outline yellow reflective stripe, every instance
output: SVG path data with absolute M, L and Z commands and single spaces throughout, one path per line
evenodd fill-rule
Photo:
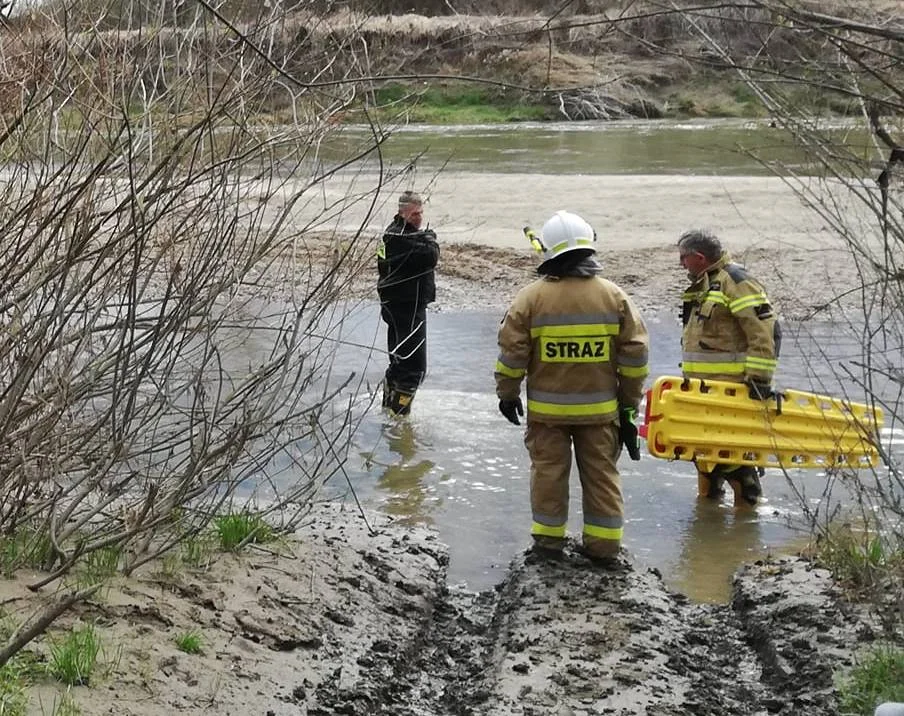
M 531 338 L 544 337 L 589 337 L 603 335 L 618 335 L 619 331 L 619 324 L 596 323 L 592 324 L 550 325 L 537 326 L 531 328 Z
M 385 259 L 386 255 L 386 250 L 385 243 L 382 238 L 379 243 L 376 251 L 376 255 L 381 259 Z
M 620 375 L 631 378 L 641 378 L 645 377 L 649 374 L 649 370 L 647 366 L 639 367 L 634 367 L 619 365 L 617 370 Z
M 617 412 L 618 406 L 617 399 L 598 402 L 578 404 L 563 404 L 544 402 L 528 399 L 528 410 L 549 415 L 566 416 L 580 416 L 613 414 Z
M 534 521 L 531 528 L 531 534 L 545 536 L 560 538 L 564 538 L 566 534 L 566 525 L 553 526 L 547 525 Z
M 522 368 L 512 368 L 497 360 L 495 367 L 495 372 L 511 378 L 520 378 L 524 376 L 526 372 L 526 370 Z
M 682 361 L 682 368 L 685 372 L 708 373 L 743 374 L 745 369 L 745 363 L 741 362 L 692 362 Z
M 584 534 L 595 538 L 620 541 L 623 537 L 624 530 L 621 528 L 603 527 L 589 524 L 584 524 L 583 531 Z
M 748 356 L 745 362 L 747 367 L 769 369 L 773 369 L 777 367 L 778 360 L 752 356 Z
M 577 238 L 572 240 L 577 247 L 592 247 L 593 243 L 592 239 L 582 238 Z M 551 253 L 555 254 L 569 246 L 570 240 L 566 240 L 556 244 L 549 249 Z
M 705 295 L 705 300 L 721 305 L 729 306 L 729 301 L 727 296 L 723 292 L 719 291 L 710 291 Z
M 728 306 L 732 314 L 737 313 L 744 309 L 761 305 L 768 304 L 768 299 L 764 293 L 757 294 L 752 294 L 740 297 L 732 301 Z

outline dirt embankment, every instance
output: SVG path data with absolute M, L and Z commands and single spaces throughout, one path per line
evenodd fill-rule
M 565 3 L 543 0 L 496 0 L 487 3 L 434 0 L 413 4 L 396 0 L 361 2 L 285 2 L 285 13 L 253 3 L 220 3 L 214 23 L 205 7 L 176 2 L 170 13 L 157 8 L 97 11 L 90 3 L 79 9 L 57 2 L 42 3 L 42 12 L 20 12 L 8 21 L 14 35 L 40 34 L 42 50 L 73 56 L 80 68 L 105 82 L 111 66 L 148 62 L 147 75 L 168 87 L 185 69 L 171 58 L 187 53 L 224 59 L 218 65 L 229 67 L 238 44 L 236 33 L 267 52 L 269 61 L 246 66 L 243 72 L 260 73 L 264 83 L 275 63 L 299 83 L 348 82 L 350 77 L 362 77 L 359 94 L 392 115 L 411 106 L 396 107 L 399 86 L 413 95 L 423 94 L 426 77 L 432 90 L 450 88 L 448 99 L 481 93 L 481 103 L 542 106 L 545 117 L 576 120 L 674 116 L 747 116 L 765 113 L 752 92 L 739 79 L 733 65 L 764 72 L 772 84 L 782 75 L 806 78 L 791 80 L 784 89 L 798 102 L 841 113 L 860 112 L 847 93 L 833 92 L 829 81 L 821 92 L 813 79 L 812 66 L 837 67 L 834 42 L 825 42 L 824 17 L 838 16 L 880 26 L 894 17 L 898 7 L 889 0 L 823 0 L 774 9 L 766 5 L 703 5 L 687 0 L 664 6 L 655 2 L 587 0 Z M 291 117 L 297 109 L 289 93 L 269 92 L 267 112 Z M 49 72 L 54 63 L 39 55 L 31 64 Z
M 85 714 L 156 715 L 171 710 L 195 714 L 459 716 L 534 714 L 691 715 L 837 713 L 834 671 L 849 664 L 854 649 L 880 636 L 881 627 L 846 604 L 826 573 L 800 558 L 748 565 L 737 574 L 732 605 L 698 605 L 667 589 L 657 571 L 635 568 L 627 555 L 620 571 L 604 571 L 568 548 L 564 562 L 539 562 L 517 555 L 505 580 L 492 591 L 476 593 L 448 589 L 445 583 L 446 550 L 429 531 L 395 526 L 385 518 L 329 505 L 318 508 L 297 536 L 276 550 L 213 559 L 207 568 L 167 575 L 153 571 L 113 587 L 76 617 L 98 623 L 107 669 L 90 687 L 76 687 L 70 693 Z M 174 637 L 191 629 L 202 635 L 203 654 L 189 655 L 176 649 Z M 9 612 L 25 601 L 7 581 L 3 601 Z M 36 688 L 33 702 L 53 703 L 50 686 Z
M 765 283 L 771 299 L 786 321 L 800 321 L 821 315 L 825 308 L 856 285 L 857 267 L 843 250 L 784 248 L 780 254 L 771 249 L 748 248 L 732 255 L 750 269 L 751 273 Z M 443 244 L 437 272 L 437 301 L 430 310 L 441 312 L 479 311 L 503 314 L 520 288 L 537 278 L 538 259 L 531 250 L 468 244 Z M 689 283 L 686 274 L 678 265 L 676 249 L 670 246 L 601 251 L 598 257 L 602 264 L 602 276 L 622 286 L 647 318 L 672 311 L 677 321 L 681 294 Z M 375 272 L 369 243 L 361 241 L 361 255 L 348 261 L 341 276 L 343 295 L 376 301 Z M 328 244 L 319 250 L 321 270 L 329 268 Z
M 785 249 L 779 256 L 772 249 L 750 249 L 733 255 L 766 284 L 770 297 L 786 320 L 804 320 L 819 314 L 823 308 L 856 282 L 857 268 L 842 252 L 825 249 L 816 254 L 810 249 Z M 439 300 L 435 310 L 489 310 L 504 311 L 518 290 L 537 277 L 538 260 L 531 252 L 474 245 L 444 245 L 437 277 Z M 622 287 L 648 317 L 673 308 L 677 320 L 680 296 L 688 284 L 687 276 L 677 265 L 677 253 L 673 246 L 607 252 L 599 258 L 603 263 L 602 275 Z

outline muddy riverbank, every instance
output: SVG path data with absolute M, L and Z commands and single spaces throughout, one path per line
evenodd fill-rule
M 154 715 L 173 709 L 195 714 L 267 714 L 272 716 L 354 714 L 409 716 L 540 714 L 650 714 L 687 715 L 836 713 L 835 671 L 850 665 L 855 650 L 880 636 L 882 627 L 845 601 L 827 572 L 798 557 L 752 564 L 737 572 L 731 605 L 699 605 L 668 589 L 656 571 L 640 569 L 627 554 L 619 571 L 601 570 L 569 548 L 563 562 L 543 562 L 519 554 L 497 588 L 479 593 L 450 589 L 445 582 L 446 550 L 431 531 L 395 525 L 387 518 L 332 504 L 319 507 L 295 537 L 269 550 L 214 558 L 204 567 L 167 575 L 153 569 L 118 585 L 65 621 L 95 621 L 104 649 L 105 671 L 89 686 L 74 687 L 69 693 L 85 714 Z M 192 629 L 202 636 L 202 654 L 187 654 L 176 649 L 174 636 Z M 52 687 L 35 687 L 33 703 L 53 703 Z M 21 602 L 8 582 L 4 597 L 8 609 Z

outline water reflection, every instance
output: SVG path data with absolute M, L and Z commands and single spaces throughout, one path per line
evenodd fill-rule
M 713 500 L 698 497 L 691 515 L 682 531 L 680 552 L 674 576 L 670 581 L 694 601 L 718 603 L 727 601 L 730 597 L 732 576 L 740 564 L 756 559 L 766 550 L 763 544 L 762 523 L 757 511 L 749 508 L 734 508 Z
M 381 506 L 384 511 L 399 518 L 404 524 L 433 524 L 431 512 L 435 505 L 432 500 L 428 501 L 428 490 L 424 480 L 436 464 L 427 458 L 417 459 L 419 450 L 426 450 L 427 446 L 419 444 L 414 425 L 407 419 L 389 419 L 384 425 L 384 432 L 389 450 L 399 458 L 395 461 L 382 465 L 373 461 L 380 470 L 377 479 L 377 488 L 387 494 Z

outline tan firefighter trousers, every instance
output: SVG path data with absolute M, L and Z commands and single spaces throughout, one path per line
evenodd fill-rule
M 621 449 L 616 422 L 594 424 L 548 424 L 529 421 L 524 439 L 531 458 L 531 502 L 533 517 L 532 536 L 540 546 L 553 549 L 564 548 L 569 498 L 569 479 L 572 463 L 572 446 L 582 486 L 583 520 L 583 545 L 591 555 L 603 557 L 612 556 L 618 552 L 623 534 L 623 501 L 617 464 Z

